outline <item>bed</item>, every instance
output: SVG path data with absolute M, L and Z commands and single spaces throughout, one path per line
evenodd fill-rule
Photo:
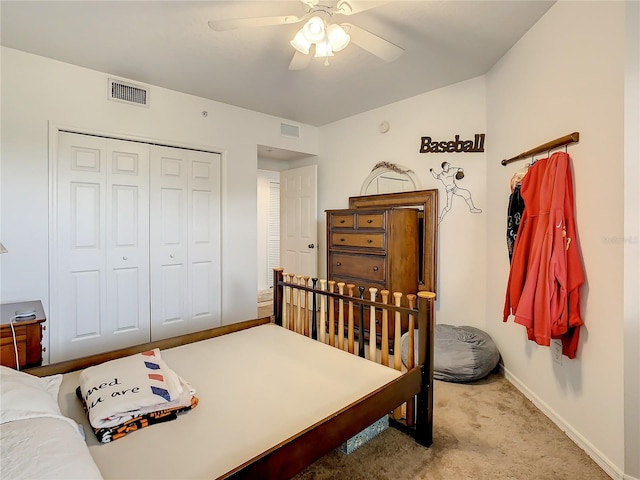
M 274 316 L 250 321 L 30 370 L 31 375 L 46 376 L 63 374 L 58 396 L 59 412 L 85 428 L 87 449 L 104 478 L 264 478 L 283 479 L 291 477 L 319 458 L 389 413 L 396 411 L 389 423 L 415 437 L 416 441 L 425 446 L 432 444 L 434 294 L 419 292 L 415 306 L 382 303 L 359 296 L 345 296 L 308 283 L 297 276 L 289 282 L 281 269 L 274 269 Z M 91 430 L 87 417 L 75 393 L 81 371 L 90 366 L 152 349 L 159 348 L 163 359 L 198 391 L 199 405 L 175 421 L 154 425 L 107 444 L 100 444 Z M 398 370 L 363 357 L 372 357 L 372 350 L 365 352 L 365 339 L 361 336 L 354 342 L 352 309 L 366 310 L 391 322 L 406 314 L 417 323 L 419 334 L 418 357 L 409 369 Z M 348 338 L 343 349 L 330 345 L 327 319 L 334 310 L 344 316 L 345 331 L 334 332 L 335 336 Z M 403 404 L 404 417 L 398 419 Z

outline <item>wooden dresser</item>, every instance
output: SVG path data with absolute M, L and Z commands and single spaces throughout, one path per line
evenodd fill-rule
M 42 306 L 41 301 L 28 301 L 30 302 L 10 303 L 0 305 L 0 363 L 11 368 L 16 368 L 16 357 L 11 324 L 11 320 L 19 311 L 24 317 L 13 320 L 13 329 L 15 333 L 19 364 L 21 369 L 39 366 L 42 364 L 42 334 L 43 324 L 46 320 Z M 26 315 L 32 311 L 33 315 Z
M 406 305 L 406 294 L 416 294 L 418 290 L 419 262 L 419 229 L 418 210 L 411 208 L 389 208 L 370 210 L 358 209 L 326 210 L 327 232 L 327 264 L 328 280 L 365 287 L 365 298 L 369 298 L 369 287 L 378 288 L 378 300 L 382 289 L 390 291 L 388 303 L 393 303 L 393 292 L 403 292 L 402 305 Z M 394 322 L 389 320 L 389 336 L 393 339 L 394 331 Z M 381 325 L 378 318 L 377 325 L 377 336 L 380 341 Z M 365 320 L 365 335 L 368 336 L 368 316 Z M 403 331 L 406 327 L 407 320 L 403 318 Z M 354 296 L 359 295 L 356 289 Z

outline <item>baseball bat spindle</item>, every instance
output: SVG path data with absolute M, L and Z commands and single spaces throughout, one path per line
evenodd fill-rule
M 315 290 L 316 292 L 316 287 L 318 280 L 317 278 L 312 278 L 312 287 L 314 291 L 312 294 L 312 318 L 311 327 L 312 325 L 311 336 L 313 340 L 318 340 L 317 321 L 317 312 L 316 295 Z
M 389 366 L 389 349 L 388 326 L 388 310 L 383 307 L 382 314 L 381 339 L 381 363 L 386 366 Z M 389 290 L 381 290 L 382 303 L 387 304 L 388 302 Z
M 375 306 L 370 306 L 369 338 L 369 360 L 376 362 L 376 315 Z M 370 299 L 373 303 L 376 300 L 377 288 L 373 287 L 369 288 L 370 295 Z
M 322 343 L 326 343 L 326 296 L 322 294 L 320 296 L 320 327 L 319 338 Z M 326 279 L 319 279 L 320 289 L 323 293 L 326 289 Z
M 358 321 L 359 335 L 358 340 L 359 344 L 358 349 L 358 356 L 365 358 L 365 350 L 364 327 L 364 307 L 363 303 L 359 303 L 359 317 Z M 359 293 L 359 297 L 361 300 L 364 299 L 364 295 L 365 287 L 359 286 L 358 289 Z
M 294 289 L 291 285 L 289 288 L 290 297 L 289 302 L 289 319 L 288 317 L 289 325 L 289 330 L 295 330 L 295 326 L 294 319 L 295 319 L 294 312 Z M 289 276 L 289 283 L 293 286 L 295 275 L 290 273 Z
M 348 349 L 349 353 L 354 353 L 354 317 L 353 302 L 349 300 L 348 305 Z M 354 284 L 347 284 L 348 296 L 353 297 L 354 290 L 355 286 Z
M 302 320 L 301 315 L 302 317 L 301 306 L 301 289 L 296 289 L 296 312 L 295 331 L 298 333 L 302 333 Z M 302 276 L 297 274 L 296 278 L 297 282 L 296 281 L 297 286 L 302 284 Z
M 329 306 L 328 310 L 329 314 L 329 343 L 331 346 L 335 346 L 335 314 L 334 297 L 330 296 L 329 299 Z M 329 279 L 328 284 L 329 292 L 334 294 L 335 285 L 335 281 Z
M 401 337 L 402 333 L 401 328 L 401 313 L 396 311 L 395 314 L 394 339 L 394 368 L 400 372 L 402 368 L 401 351 Z M 395 301 L 395 305 L 400 308 L 401 305 L 402 292 L 394 292 L 393 294 Z M 400 406 L 394 410 L 394 419 L 402 419 L 402 410 Z
M 310 332 L 309 329 L 309 300 L 307 290 L 302 292 L 303 298 L 304 319 L 303 332 L 302 332 L 305 336 L 309 337 Z M 308 288 L 308 284 L 310 277 L 308 276 L 304 276 L 304 286 Z
M 344 351 L 344 301 L 341 297 L 338 301 L 338 305 L 339 309 L 338 314 L 338 348 Z M 340 295 L 344 295 L 345 282 L 338 282 L 337 284 L 339 293 Z
M 409 313 L 408 320 L 408 342 L 407 369 L 410 370 L 415 367 L 414 342 L 414 338 L 415 334 L 414 329 L 414 316 Z M 406 407 L 406 424 L 409 426 L 413 426 L 414 422 L 415 402 L 415 397 L 411 397 L 407 402 Z M 412 294 L 408 294 L 407 297 L 409 308 L 413 309 L 415 306 L 416 295 Z

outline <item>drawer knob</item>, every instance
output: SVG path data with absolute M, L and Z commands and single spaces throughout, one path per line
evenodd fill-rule
M 168 256 L 170 256 L 170 258 L 174 258 L 176 256 L 172 253 Z
M 122 258 L 125 262 L 126 260 L 127 262 L 128 258 L 127 256 L 123 256 Z
M 369 224 L 373 223 L 373 220 L 372 219 L 368 219 L 367 222 Z
M 379 267 L 378 266 L 374 266 L 373 269 L 373 271 L 378 271 L 379 269 Z
M 338 267 L 342 265 L 342 263 L 341 262 L 337 262 L 336 265 L 337 267 L 338 265 Z
M 346 220 L 342 219 L 338 222 L 342 224 L 343 223 L 345 223 L 345 221 Z
M 345 238 L 340 238 L 340 241 L 343 242 L 345 241 Z
M 367 243 L 371 243 L 369 244 L 373 243 L 373 240 L 371 239 L 369 239 L 368 238 Z

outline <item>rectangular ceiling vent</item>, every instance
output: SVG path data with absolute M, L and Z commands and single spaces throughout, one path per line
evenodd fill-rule
M 299 127 L 297 126 L 284 123 L 281 123 L 281 135 L 292 137 L 299 138 Z
M 109 79 L 109 94 L 108 98 L 111 100 L 131 104 L 145 106 L 149 106 L 149 89 L 134 84 L 123 82 L 119 80 Z

